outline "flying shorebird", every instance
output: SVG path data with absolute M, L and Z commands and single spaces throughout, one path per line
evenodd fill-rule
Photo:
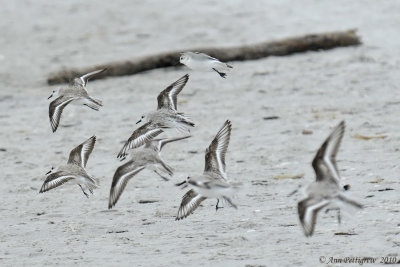
M 85 196 L 89 197 L 85 191 L 83 187 L 89 190 L 89 192 L 93 194 L 93 189 L 98 187 L 94 179 L 89 176 L 86 171 L 85 168 L 89 157 L 94 148 L 97 137 L 93 136 L 72 150 L 70 153 L 67 165 L 60 166 L 56 172 L 52 172 L 53 168 L 48 172 L 48 175 L 41 188 L 39 193 L 43 193 L 59 186 L 69 181 L 73 183 L 78 184 Z
M 316 181 L 309 185 L 307 189 L 308 196 L 303 200 L 298 203 L 298 213 L 301 224 L 307 237 L 312 235 L 314 230 L 318 211 L 326 207 L 330 207 L 335 202 L 342 202 L 357 208 L 362 208 L 362 205 L 353 200 L 348 198 L 344 193 L 347 189 L 339 185 L 340 181 L 340 177 L 336 162 L 336 156 L 344 133 L 345 125 L 343 120 L 332 132 L 319 149 L 312 163 L 312 165 L 316 174 Z M 340 212 L 338 218 L 340 223 Z
M 197 52 L 182 52 L 180 58 L 180 63 L 181 63 L 194 70 L 205 71 L 214 71 L 218 73 L 222 78 L 226 78 L 227 72 L 234 67 L 230 65 L 222 62 L 215 58 L 203 53 Z
M 86 74 L 78 78 L 75 78 L 72 82 L 72 84 L 65 88 L 61 88 L 57 91 L 53 90 L 52 94 L 48 98 L 48 99 L 52 98 L 56 93 L 59 96 L 49 104 L 49 116 L 52 129 L 53 133 L 57 130 L 61 116 L 63 110 L 69 103 L 74 102 L 85 105 L 97 111 L 102 105 L 102 101 L 94 99 L 89 96 L 86 87 L 87 83 L 90 78 L 103 72 L 107 69 L 105 68 L 103 69 L 97 70 Z
M 216 211 L 219 207 L 218 204 L 220 199 L 222 199 L 229 203 L 232 207 L 237 208 L 237 206 L 232 202 L 230 198 L 235 191 L 234 189 L 227 181 L 225 158 L 230 139 L 231 129 L 231 122 L 227 120 L 217 134 L 207 149 L 205 155 L 205 168 L 202 175 L 188 177 L 187 180 L 176 185 L 192 188 L 183 196 L 176 218 L 176 220 L 180 220 L 190 215 L 199 206 L 201 202 L 208 198 L 217 198 Z
M 177 130 L 180 132 L 185 132 L 190 133 L 189 127 L 194 127 L 194 123 L 189 120 L 183 113 L 177 111 L 177 97 L 178 95 L 186 84 L 189 78 L 188 73 L 173 83 L 160 93 L 157 98 L 158 104 L 156 111 L 142 115 L 140 120 L 135 124 L 137 124 L 143 121 L 147 122 L 134 131 L 117 156 L 119 158 L 125 157 L 127 149 L 137 148 L 150 141 L 165 130 L 172 128 Z
M 132 159 L 119 167 L 116 171 L 114 175 L 110 191 L 109 204 L 108 208 L 110 209 L 115 206 L 119 198 L 130 179 L 145 168 L 150 168 L 162 178 L 167 181 L 170 180 L 160 173 L 166 172 L 171 177 L 173 174 L 173 170 L 161 157 L 160 153 L 164 145 L 168 143 L 177 141 L 191 137 L 189 136 L 182 137 L 163 139 L 155 139 L 148 142 L 142 147 L 130 150 Z

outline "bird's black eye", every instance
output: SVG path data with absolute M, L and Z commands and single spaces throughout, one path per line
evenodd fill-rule
M 144 119 L 144 116 L 140 117 L 143 119 Z

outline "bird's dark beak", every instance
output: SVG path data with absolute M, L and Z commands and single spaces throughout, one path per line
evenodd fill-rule
M 175 186 L 179 186 L 177 187 L 181 186 L 186 183 L 186 179 L 185 181 L 175 184 Z
M 48 97 L 49 100 L 52 96 L 53 98 L 53 93 Z
M 51 167 L 51 169 L 45 174 L 47 175 L 52 172 L 52 171 L 54 168 L 55 167 Z
M 135 123 L 138 124 L 142 121 L 140 118 L 140 120 Z

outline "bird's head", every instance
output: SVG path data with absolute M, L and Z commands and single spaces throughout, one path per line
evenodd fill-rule
M 48 98 L 48 99 L 52 98 L 56 91 L 57 90 L 53 90 L 51 94 Z
M 45 175 L 47 175 L 51 173 L 52 173 L 52 172 L 54 169 L 53 165 L 51 168 Z
M 139 124 L 141 122 L 146 122 L 147 121 L 147 117 L 144 113 L 136 123 L 137 124 Z
M 181 53 L 180 59 L 180 63 L 185 64 L 189 61 L 189 55 L 185 53 Z

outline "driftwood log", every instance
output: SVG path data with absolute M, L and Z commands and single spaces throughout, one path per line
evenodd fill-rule
M 100 79 L 105 77 L 129 75 L 158 68 L 162 68 L 180 65 L 179 60 L 180 53 L 184 51 L 196 51 L 205 53 L 218 59 L 225 62 L 232 61 L 241 61 L 258 59 L 270 56 L 283 56 L 301 52 L 322 50 L 326 50 L 338 47 L 361 45 L 361 40 L 356 34 L 355 30 L 347 30 L 349 31 L 334 32 L 318 34 L 311 34 L 303 36 L 285 39 L 278 41 L 266 42 L 250 45 L 226 48 L 204 48 L 188 49 L 170 52 L 122 61 L 106 63 L 101 65 L 78 69 L 66 69 L 50 74 L 47 81 L 49 85 L 61 83 L 67 83 L 73 78 L 100 68 L 108 68 L 107 71 L 93 78 L 94 79 Z

